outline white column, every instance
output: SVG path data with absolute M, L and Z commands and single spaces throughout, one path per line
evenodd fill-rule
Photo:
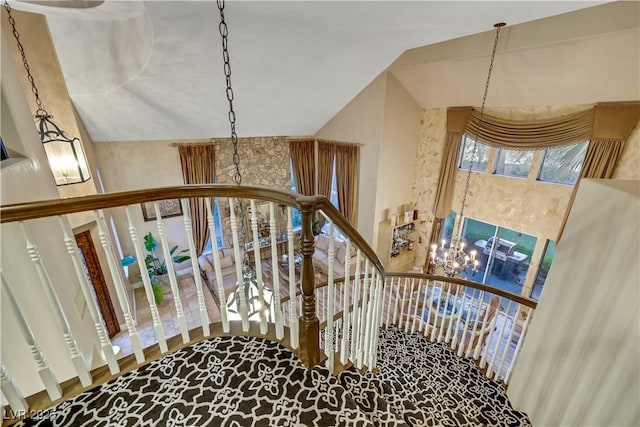
M 281 305 L 280 284 L 279 270 L 278 266 L 279 264 L 277 248 L 277 232 L 275 216 L 275 204 L 271 202 L 269 203 L 270 223 L 271 253 L 272 268 L 274 305 L 273 309 L 275 320 L 276 338 L 281 341 L 284 337 L 284 332 L 283 317 Z
M 112 344 L 105 329 L 104 324 L 99 307 L 96 301 L 89 282 L 78 253 L 78 248 L 70 225 L 66 216 L 58 216 L 59 221 L 64 234 L 65 243 L 69 254 L 74 266 L 75 271 L 91 317 L 93 321 L 100 343 L 103 356 L 109 367 L 111 374 L 114 375 L 120 371 L 119 366 L 116 360 Z
M 106 232 L 107 229 L 102 210 L 94 211 L 95 220 L 97 224 L 99 237 L 104 250 L 112 279 L 114 282 L 116 292 L 123 314 L 136 359 L 139 364 L 144 362 L 145 358 L 143 353 L 138 334 L 133 321 L 130 308 L 120 273 L 120 263 L 115 261 L 110 241 Z
M 248 308 L 245 294 L 240 287 L 243 281 L 243 274 L 242 269 L 244 261 L 241 255 L 240 249 L 240 245 L 238 237 L 238 228 L 235 207 L 235 201 L 233 198 L 229 198 L 230 214 L 230 222 L 232 233 L 237 280 L 236 295 L 238 296 L 237 307 L 241 317 L 243 331 L 245 332 L 249 331 Z M 243 217 L 240 221 L 244 221 Z M 244 253 L 245 248 L 242 249 Z
M 93 382 L 84 359 L 77 346 L 76 341 L 70 329 L 68 321 L 60 303 L 47 270 L 41 258 L 38 246 L 33 243 L 28 229 L 25 223 L 21 220 L 20 224 L 26 243 L 26 247 L 31 259 L 35 266 L 42 286 L 50 306 L 54 312 L 55 318 L 62 332 L 74 366 L 82 385 L 87 388 Z
M 154 207 L 156 215 L 156 222 L 158 231 L 160 238 L 162 249 L 170 285 L 172 291 L 176 314 L 180 327 L 183 343 L 189 343 L 190 339 L 178 286 L 174 265 L 167 238 L 163 219 L 162 218 L 158 202 L 154 202 Z
M 58 381 L 49 366 L 39 346 L 36 341 L 32 331 L 23 315 L 21 310 L 10 287 L 7 282 L 0 266 L 0 274 L 3 294 L 5 295 L 14 312 L 16 313 L 18 326 L 36 362 L 38 369 L 38 373 L 52 402 L 62 397 L 62 392 Z
M 227 302 L 227 296 L 225 293 L 220 258 L 219 249 L 216 237 L 216 227 L 214 219 L 212 203 L 210 198 L 206 198 L 205 202 L 207 210 L 207 218 L 212 244 L 212 257 L 214 265 L 215 276 L 217 291 L 220 302 L 220 307 L 219 307 L 223 329 L 224 333 L 229 333 L 230 329 Z
M 341 363 L 345 366 L 349 358 L 349 345 L 348 345 L 350 326 L 350 288 L 351 284 L 350 282 L 351 260 L 351 244 L 350 239 L 347 239 L 345 243 L 345 274 L 343 286 L 343 307 L 342 338 L 340 356 L 341 354 Z
M 264 335 L 266 335 L 268 331 L 268 326 L 266 321 L 264 292 L 264 288 L 262 270 L 262 266 L 260 246 L 257 224 L 257 211 L 255 201 L 251 200 L 250 204 L 251 208 L 251 223 L 253 238 L 253 242 L 254 260 L 258 292 L 258 312 L 260 323 L 260 332 Z
M 299 344 L 298 326 L 297 305 L 296 289 L 295 268 L 294 238 L 292 216 L 292 208 L 287 206 L 287 240 L 289 273 L 289 315 L 290 341 L 293 349 L 297 349 Z
M 181 199 L 183 214 L 183 220 L 189 248 L 191 265 L 193 273 L 194 283 L 196 290 L 201 323 L 204 337 L 210 336 L 210 321 L 207 310 L 203 293 L 202 278 L 200 274 L 199 264 L 197 259 L 198 255 L 195 246 L 192 230 L 192 225 L 191 214 L 188 202 L 188 199 Z M 217 246 L 215 230 L 210 230 L 210 239 L 216 246 L 215 251 L 217 255 Z M 207 209 L 210 209 L 210 199 L 206 197 L 206 202 L 208 202 Z M 226 318 L 226 309 L 224 319 L 227 320 L 227 330 L 224 331 L 228 333 L 228 321 Z M 212 217 L 209 227 L 211 227 L 213 221 Z M 222 309 L 219 311 L 222 313 Z
M 28 409 L 28 405 L 22 394 L 5 369 L 4 365 L 0 364 L 0 379 L 1 389 L 8 401 L 13 413 L 18 414 L 26 414 Z

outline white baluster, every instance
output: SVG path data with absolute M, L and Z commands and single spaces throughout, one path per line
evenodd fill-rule
M 395 283 L 392 281 L 393 285 L 395 289 L 395 299 L 392 324 L 400 329 L 400 324 L 402 320 L 402 303 L 400 299 L 400 278 L 396 278 Z M 400 314 L 400 319 L 398 319 L 398 314 Z
M 116 360 L 112 344 L 105 329 L 100 310 L 93 293 L 80 257 L 78 253 L 78 249 L 70 224 L 65 216 L 58 216 L 59 222 L 64 235 L 65 244 L 71 259 L 84 297 L 91 317 L 93 321 L 100 344 L 102 353 L 112 375 L 116 374 L 120 371 L 119 366 Z
M 354 293 L 352 317 L 351 348 L 351 360 L 355 365 L 357 358 L 357 351 L 358 339 L 360 328 L 360 314 L 361 300 L 360 296 L 361 286 L 361 280 L 360 276 L 361 270 L 361 250 L 358 248 L 356 259 L 356 268 L 354 284 Z
M 156 215 L 156 223 L 160 239 L 164 258 L 170 285 L 174 298 L 174 305 L 176 310 L 176 314 L 180 327 L 183 343 L 187 344 L 190 340 L 187 324 L 180 296 L 178 284 L 172 257 L 168 243 L 164 221 L 162 217 L 158 202 L 153 202 Z M 189 210 L 187 206 L 187 211 Z
M 480 325 L 480 317 L 481 309 L 483 305 L 484 297 L 484 291 L 481 291 L 478 301 L 478 309 L 475 314 L 473 321 L 472 320 L 473 324 L 470 335 L 467 345 L 465 353 L 465 357 L 470 357 L 473 343 L 473 338 Z
M 374 342 L 379 330 L 377 321 L 378 309 L 378 281 L 377 272 L 374 266 L 372 266 L 371 277 L 370 284 L 371 282 L 371 288 L 369 306 L 368 311 L 367 330 L 365 344 L 365 353 L 364 360 L 369 370 L 372 370 L 373 353 L 375 353 Z
M 1 267 L 0 268 L 0 274 L 2 286 L 2 290 L 17 317 L 17 324 L 23 336 L 38 367 L 38 373 L 52 402 L 62 397 L 62 392 L 59 384 L 55 376 L 51 370 L 39 346 L 36 341 L 32 331 L 22 313 L 23 312 L 18 304 L 12 291 L 6 280 Z
M 438 328 L 438 332 L 437 342 L 442 342 L 443 336 L 445 332 L 446 326 L 445 328 L 445 323 L 447 318 L 451 319 L 453 316 L 453 308 L 450 316 L 446 309 L 450 301 L 450 293 L 451 285 L 448 283 L 444 284 L 443 282 L 442 286 L 447 288 L 446 292 L 445 301 L 447 305 L 445 305 L 445 310 L 442 311 L 446 312 L 442 316 L 440 328 Z M 449 324 L 452 322 L 449 320 Z
M 389 286 L 387 286 L 388 293 L 384 294 L 387 301 L 387 305 L 385 321 L 386 328 L 387 330 L 390 326 L 390 322 L 392 319 L 391 310 L 392 312 L 392 306 L 391 308 L 393 297 L 392 293 L 394 288 L 392 279 L 387 279 L 389 282 Z
M 473 329 L 478 331 L 479 336 L 473 352 L 472 358 L 477 360 L 480 352 L 483 341 L 483 335 L 485 331 L 489 331 L 488 317 L 489 317 L 490 306 L 487 306 L 484 312 L 483 318 L 479 330 L 477 327 Z M 471 342 L 470 345 L 471 347 Z
M 350 324 L 350 288 L 351 284 L 350 280 L 351 260 L 351 244 L 350 239 L 347 239 L 345 243 L 345 275 L 343 285 L 343 314 L 341 352 L 341 364 L 346 365 L 349 358 L 349 346 L 348 344 Z
M 132 318 L 131 311 L 120 272 L 120 263 L 115 261 L 110 240 L 106 232 L 107 227 L 104 218 L 103 210 L 93 211 L 97 224 L 99 237 L 106 256 L 111 276 L 114 283 L 117 297 L 122 310 L 125 321 L 136 359 L 139 364 L 144 362 L 145 358 L 142 349 L 139 338 L 138 333 Z M 146 271 L 146 267 L 141 269 Z
M 216 237 L 216 228 L 211 200 L 209 197 L 205 198 L 205 203 L 207 211 L 207 219 L 212 245 L 212 259 L 213 259 L 215 275 L 217 291 L 220 301 L 220 308 L 221 320 L 223 328 L 223 332 L 228 333 L 230 331 L 228 310 L 227 303 L 227 296 L 225 293 L 218 245 Z M 204 336 L 209 336 L 209 327 L 207 324 L 206 335 Z M 203 307 L 200 308 L 202 318 Z M 204 310 L 206 311 L 206 306 Z
M 329 229 L 330 233 L 328 253 L 328 285 L 326 315 L 327 329 L 326 327 L 325 353 L 327 357 L 326 366 L 333 373 L 334 365 L 333 330 L 334 320 L 333 322 L 334 306 L 334 271 L 335 249 L 334 225 L 332 221 L 329 221 Z
M 447 327 L 447 333 L 446 331 L 445 342 L 450 344 L 452 330 L 453 326 L 456 321 L 456 314 L 452 314 L 451 318 Z M 462 302 L 460 299 L 461 286 L 456 286 L 456 291 L 454 296 L 454 300 L 457 304 Z M 457 310 L 459 315 L 462 311 L 462 305 L 459 306 L 461 307 Z M 455 329 L 453 329 L 453 330 L 455 334 Z
M 499 366 L 497 370 L 498 374 L 502 373 L 503 368 L 505 363 L 510 345 L 512 341 L 515 329 L 515 320 L 520 311 L 520 305 L 518 304 L 514 313 L 514 317 L 512 318 L 511 323 L 509 335 L 505 345 L 504 349 Z M 504 320 L 505 324 L 509 319 L 509 310 L 505 314 Z M 487 341 L 487 345 L 491 341 Z M 495 318 L 497 322 L 497 315 Z
M 400 303 L 398 329 L 405 329 L 406 321 L 407 319 L 404 318 L 405 308 L 405 304 L 407 300 L 408 279 L 404 277 L 404 280 L 402 292 L 403 294 L 402 299 Z M 407 312 L 409 311 L 407 306 Z M 400 279 L 398 279 L 399 281 L 400 283 Z
M 1 389 L 7 400 L 12 410 L 16 415 L 21 414 L 26 414 L 29 408 L 28 405 L 21 392 L 15 384 L 9 374 L 8 374 L 4 365 L 0 363 L 0 381 Z
M 287 206 L 287 237 L 289 277 L 289 315 L 290 341 L 293 349 L 298 349 L 298 328 L 297 303 L 296 289 L 295 268 L 294 238 L 292 216 L 292 208 Z
M 430 310 L 430 306 L 428 304 L 428 296 L 430 293 L 429 288 L 430 290 L 429 282 L 427 281 L 424 286 L 423 305 L 422 303 L 423 310 L 420 316 L 420 326 L 418 332 L 426 335 L 426 326 L 429 320 L 428 318 L 426 322 L 424 319 L 424 312 L 425 310 Z M 420 279 L 422 284 L 423 279 Z M 431 311 L 429 311 L 430 315 Z
M 416 331 L 415 329 L 416 321 L 418 318 L 419 309 L 418 311 L 419 304 L 420 306 L 419 301 L 421 293 L 421 286 L 422 282 L 419 280 L 416 287 L 417 291 L 416 290 L 416 295 L 414 301 L 414 309 L 413 318 L 411 324 L 411 334 L 415 333 Z M 412 278 L 412 288 L 413 288 L 415 280 L 415 278 Z M 421 313 L 420 312 L 420 317 L 422 317 Z
M 277 240 L 278 233 L 277 230 L 275 216 L 275 203 L 269 202 L 270 223 L 271 255 L 273 278 L 274 314 L 275 320 L 276 338 L 281 341 L 284 337 L 284 333 L 283 316 L 281 304 L 280 282 Z
M 49 304 L 53 311 L 56 321 L 62 332 L 72 361 L 82 385 L 87 388 L 93 382 L 84 359 L 77 346 L 76 340 L 70 329 L 69 323 L 60 303 L 47 270 L 41 257 L 38 246 L 32 240 L 28 229 L 24 222 L 20 221 L 20 225 L 26 242 L 26 247 L 31 259 L 34 264 L 36 269 Z
M 528 312 L 519 337 L 512 359 L 504 379 L 504 383 L 508 384 L 512 370 L 516 362 L 521 347 L 525 337 L 529 322 L 533 312 L 533 308 L 529 308 Z
M 375 325 L 380 325 L 381 323 L 383 301 L 384 289 L 384 283 L 379 276 L 377 276 L 376 287 L 376 296 Z M 371 350 L 369 366 L 370 371 L 374 371 L 376 367 L 377 361 L 377 352 L 379 336 L 380 327 L 376 327 L 373 331 L 371 342 Z
M 412 320 L 411 309 L 412 305 L 416 307 L 417 309 L 417 305 L 415 300 L 414 299 L 414 290 L 415 283 L 413 279 L 414 278 L 411 278 L 411 282 L 409 295 L 409 302 L 406 313 L 405 326 L 404 328 L 406 333 L 409 333 L 410 329 L 409 325 Z M 405 279 L 408 281 L 408 278 Z M 415 312 L 415 307 L 414 310 Z
M 261 334 L 266 335 L 268 331 L 268 327 L 266 319 L 265 308 L 262 304 L 265 302 L 264 295 L 264 288 L 262 272 L 262 266 L 259 236 L 258 234 L 257 219 L 257 211 L 255 201 L 251 199 L 250 203 L 251 207 L 251 222 L 253 238 L 254 261 L 257 281 L 258 295 L 259 300 L 258 305 L 258 311 L 260 323 L 260 330 Z
M 199 264 L 197 259 L 198 255 L 197 251 L 195 247 L 195 242 L 193 237 L 191 213 L 189 205 L 188 199 L 181 199 L 181 203 L 183 212 L 183 221 L 188 244 L 191 264 L 198 303 L 201 324 L 203 331 L 203 336 L 206 337 L 210 335 L 210 321 L 207 310 L 204 297 L 202 281 L 202 277 L 199 273 Z M 215 234 L 210 234 L 211 242 L 215 241 Z
M 369 292 L 370 288 L 369 269 L 369 259 L 365 258 L 365 269 L 362 284 L 362 296 L 361 301 L 362 301 L 360 317 L 360 332 L 358 338 L 358 349 L 356 357 L 357 363 L 356 365 L 359 369 L 363 367 L 365 347 L 365 339 L 368 326 L 368 319 L 367 317 L 369 305 Z
M 498 379 L 499 373 L 495 368 L 495 362 L 496 358 L 503 336 L 506 326 L 506 321 L 504 321 L 501 326 L 497 342 L 487 371 L 489 379 Z M 509 299 L 509 302 L 505 314 L 506 316 L 510 312 L 513 301 Z M 494 372 L 493 377 L 492 378 L 490 372 Z
M 436 306 L 435 311 L 432 310 L 433 314 L 433 321 L 432 325 L 433 325 L 429 339 L 432 342 L 434 342 L 436 338 L 436 330 L 439 328 L 437 327 L 440 320 L 441 313 L 440 315 L 440 309 L 442 302 L 443 292 L 443 283 L 439 282 L 438 294 L 438 298 Z M 434 289 L 435 292 L 435 286 Z
M 129 206 L 125 206 L 125 211 L 128 222 L 130 238 L 133 244 L 134 249 L 140 272 L 143 285 L 149 306 L 155 335 L 159 345 L 160 350 L 163 354 L 168 351 L 166 339 L 155 300 L 155 296 L 153 291 L 151 282 L 145 262 L 145 254 L 142 249 L 142 244 L 133 221 L 133 217 Z M 143 355 L 142 360 L 145 360 Z
M 463 330 L 461 334 L 461 339 L 460 341 L 457 355 L 460 357 L 463 357 L 464 345 L 466 341 L 466 336 L 469 331 L 468 326 L 469 326 L 470 318 L 472 316 L 468 316 L 465 320 Z M 470 299 L 470 306 L 471 308 L 473 304 L 475 299 L 475 291 L 473 291 L 473 295 Z M 463 311 L 462 309 L 461 312 Z
M 230 224 L 232 232 L 232 237 L 236 270 L 237 282 L 236 292 L 237 298 L 236 304 L 241 317 L 243 332 L 249 332 L 248 308 L 245 292 L 241 288 L 243 281 L 243 276 L 242 267 L 244 263 L 240 250 L 240 245 L 238 237 L 238 229 L 235 208 L 235 201 L 233 198 L 229 198 L 230 214 Z

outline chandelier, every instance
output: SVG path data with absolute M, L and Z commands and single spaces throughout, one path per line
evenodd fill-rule
M 42 102 L 28 63 L 24 48 L 20 40 L 15 21 L 11 13 L 12 10 L 7 1 L 5 0 L 4 5 L 8 15 L 8 20 L 12 27 L 12 32 L 16 41 L 31 88 L 35 98 L 36 108 L 36 126 L 57 186 L 86 182 L 90 177 L 90 172 L 81 141 L 76 137 L 71 137 L 54 122 L 51 115 L 45 109 Z
M 473 146 L 472 153 L 467 172 L 466 181 L 458 221 L 449 246 L 444 238 L 439 246 L 435 243 L 431 245 L 431 250 L 429 258 L 430 269 L 434 271 L 442 273 L 448 277 L 452 277 L 471 270 L 471 274 L 475 275 L 480 264 L 478 259 L 476 259 L 477 251 L 472 249 L 469 253 L 466 252 L 465 243 L 462 239 L 460 233 L 460 225 L 464 217 L 464 212 L 476 150 L 483 118 L 487 95 L 501 28 L 507 24 L 498 22 L 494 26 L 496 29 L 494 44 L 487 76 L 476 135 L 473 141 Z

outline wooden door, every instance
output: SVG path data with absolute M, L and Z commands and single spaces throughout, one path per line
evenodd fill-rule
M 100 264 L 91 236 L 90 231 L 85 231 L 75 235 L 75 237 L 79 250 L 79 254 L 84 264 L 86 274 L 93 289 L 109 338 L 120 332 L 120 328 L 110 296 L 109 292 Z

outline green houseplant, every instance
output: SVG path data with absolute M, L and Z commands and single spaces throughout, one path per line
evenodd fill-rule
M 144 245 L 147 252 L 145 259 L 145 265 L 151 281 L 156 304 L 161 304 L 164 294 L 161 284 L 168 285 L 167 277 L 168 271 L 165 259 L 160 259 L 157 254 L 158 242 L 150 231 L 144 238 Z M 172 261 L 179 264 L 190 259 L 190 255 L 183 255 L 189 250 L 178 250 L 178 245 L 176 245 L 169 250 Z

